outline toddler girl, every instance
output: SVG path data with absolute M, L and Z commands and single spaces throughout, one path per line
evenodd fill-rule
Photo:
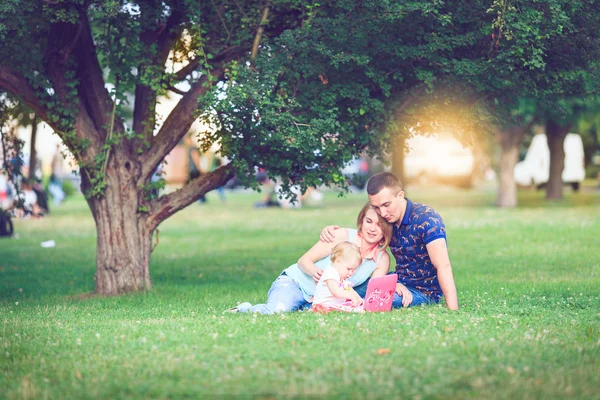
M 313 311 L 326 313 L 330 311 L 359 312 L 364 312 L 363 304 L 363 300 L 352 287 L 351 283 L 347 280 L 363 261 L 359 249 L 355 244 L 347 242 L 342 242 L 333 248 L 331 256 L 331 265 L 325 268 L 321 277 L 316 287 L 312 309 Z

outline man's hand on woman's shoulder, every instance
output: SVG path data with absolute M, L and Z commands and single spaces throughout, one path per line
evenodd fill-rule
M 339 228 L 339 226 L 335 225 L 331 226 L 326 226 L 321 232 L 320 236 L 320 240 L 324 242 L 329 243 L 333 242 L 336 236 L 336 232 Z

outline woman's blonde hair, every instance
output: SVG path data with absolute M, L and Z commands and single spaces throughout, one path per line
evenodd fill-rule
M 331 263 L 340 262 L 346 260 L 350 262 L 356 261 L 359 266 L 362 261 L 362 257 L 359 250 L 358 246 L 352 243 L 348 242 L 341 242 L 334 247 L 332 251 L 331 258 Z
M 374 207 L 368 202 L 363 207 L 360 212 L 357 218 L 357 228 L 359 233 L 361 232 L 364 219 L 368 210 L 371 209 L 376 212 L 377 216 L 378 220 L 378 225 L 382 231 L 383 237 L 380 242 L 379 245 L 381 249 L 385 249 L 389 244 L 392 238 L 393 234 L 393 226 L 387 221 L 377 213 Z

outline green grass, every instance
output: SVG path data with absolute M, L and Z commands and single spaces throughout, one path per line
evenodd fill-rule
M 440 306 L 397 310 L 390 313 L 361 315 L 300 313 L 268 316 L 222 314 L 223 310 L 241 301 L 264 302 L 270 284 L 282 269 L 295 262 L 318 238 L 319 229 L 328 224 L 354 226 L 356 215 L 367 196 L 357 193 L 340 200 L 329 192 L 323 207 L 294 210 L 252 209 L 260 194 L 230 194 L 228 205 L 219 204 L 216 196 L 209 195 L 209 204 L 190 206 L 160 226 L 159 244 L 150 261 L 154 291 L 108 299 L 85 296 L 93 290 L 95 235 L 93 220 L 82 198 L 71 199 L 46 219 L 16 221 L 17 238 L 0 240 L 0 398 L 15 399 L 62 398 L 196 398 L 211 395 L 262 398 L 319 396 L 329 398 L 453 398 L 536 399 L 559 398 L 600 399 L 600 191 L 590 190 L 576 195 L 567 192 L 564 201 L 547 203 L 542 192 L 520 192 L 518 209 L 504 211 L 494 207 L 494 190 L 464 191 L 420 189 L 408 192 L 409 198 L 432 205 L 444 216 L 461 309 L 453 313 Z M 55 239 L 56 248 L 40 248 L 40 241 Z

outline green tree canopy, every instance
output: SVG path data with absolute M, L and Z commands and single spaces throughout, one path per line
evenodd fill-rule
M 18 97 L 54 128 L 78 160 L 82 177 L 82 187 L 96 221 L 98 232 L 96 292 L 108 294 L 150 288 L 149 262 L 152 234 L 162 221 L 236 174 L 250 184 L 255 167 L 265 167 L 288 184 L 310 185 L 340 183 L 339 167 L 365 149 L 373 152 L 390 151 L 391 135 L 425 132 L 450 127 L 465 139 L 508 115 L 519 97 L 552 98 L 552 94 L 573 95 L 589 91 L 586 69 L 597 60 L 593 10 L 597 1 L 494 2 L 474 1 L 377 1 L 339 0 L 322 3 L 297 0 L 231 1 L 176 0 L 165 1 L 5 0 L 0 7 L 0 88 Z M 231 163 L 190 182 L 180 190 L 159 198 L 151 198 L 150 175 L 200 116 L 216 128 L 205 136 L 203 146 L 218 142 Z M 160 95 L 176 93 L 182 97 L 164 121 L 156 121 L 156 105 Z M 134 109 L 131 123 L 123 112 L 128 102 Z

